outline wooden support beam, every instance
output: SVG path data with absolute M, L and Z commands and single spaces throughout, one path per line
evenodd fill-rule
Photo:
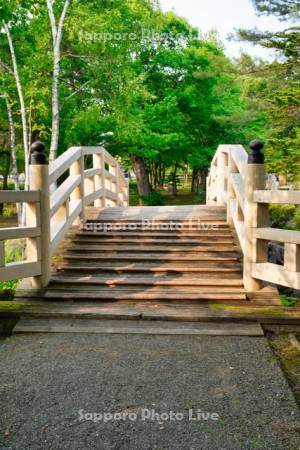
M 284 267 L 287 271 L 296 272 L 300 272 L 300 246 L 294 243 L 286 243 L 284 249 Z

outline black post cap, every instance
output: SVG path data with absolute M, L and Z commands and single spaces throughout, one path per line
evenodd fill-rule
M 31 145 L 30 160 L 30 164 L 33 165 L 47 165 L 48 163 L 47 157 L 45 153 L 45 145 L 44 143 L 40 141 L 36 141 Z
M 248 164 L 264 164 L 264 154 L 261 150 L 264 148 L 264 144 L 262 141 L 258 140 L 252 140 L 249 145 L 251 150 L 251 152 L 248 157 Z

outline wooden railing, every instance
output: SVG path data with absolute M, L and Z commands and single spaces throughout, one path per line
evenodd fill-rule
M 247 290 L 252 291 L 259 290 L 264 282 L 300 289 L 300 232 L 273 228 L 269 227 L 269 204 L 289 203 L 300 206 L 300 191 L 269 191 L 265 189 L 266 177 L 262 152 L 263 144 L 257 140 L 250 144 L 252 152 L 249 156 L 245 149 L 238 145 L 220 145 L 212 161 L 210 173 L 207 180 L 207 204 L 226 207 L 227 213 L 227 222 L 235 228 L 244 257 L 244 283 Z M 284 267 L 268 261 L 268 244 L 271 240 L 284 243 Z
M 40 241 L 41 233 L 40 218 L 41 198 L 40 191 L 0 191 L 0 199 L 1 203 L 27 203 L 28 215 L 31 215 L 31 219 L 29 226 L 20 227 L 0 228 L 0 281 L 7 281 L 13 279 L 25 278 L 35 276 L 41 275 L 41 261 L 39 257 L 41 248 L 41 239 Z M 25 261 L 5 264 L 5 241 L 27 238 L 30 246 L 34 243 L 36 254 L 34 254 L 33 247 L 30 253 L 30 257 Z
M 111 206 L 127 206 L 129 198 L 127 181 L 118 163 L 103 147 L 72 147 L 48 166 L 44 152 L 44 144 L 35 142 L 32 147 L 30 170 L 30 191 L 0 191 L 0 203 L 26 203 L 26 227 L 0 228 L 0 281 L 33 277 L 33 285 L 37 287 L 45 287 L 49 283 L 50 277 L 51 257 L 73 224 L 85 223 L 85 209 L 90 206 L 102 207 Z M 27 260 L 19 263 L 5 264 L 5 240 L 26 238 L 26 250 Z
M 49 176 L 50 192 L 53 191 L 50 196 L 51 240 L 51 255 L 56 250 L 58 245 L 74 222 L 79 218 L 83 223 L 85 220 L 85 208 L 91 205 L 98 207 L 115 206 L 128 206 L 128 184 L 123 172 L 117 162 L 104 148 L 94 147 L 72 147 L 50 165 Z M 59 178 L 67 175 L 67 177 L 60 186 L 55 189 L 50 187 L 55 186 Z M 87 157 L 91 159 L 90 163 L 91 168 L 85 169 Z

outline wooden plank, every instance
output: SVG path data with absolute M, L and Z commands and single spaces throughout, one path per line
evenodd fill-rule
M 9 264 L 1 268 L 0 275 L 0 281 L 8 281 L 14 279 L 21 279 L 41 275 L 41 261 L 34 262 L 28 261 L 23 261 L 25 262 L 13 263 Z
M 300 191 L 295 191 L 291 190 L 289 191 L 271 190 L 269 191 L 265 190 L 258 190 L 253 192 L 253 197 L 255 202 L 259 203 L 288 204 L 288 203 L 298 205 L 300 204 Z
M 243 287 L 243 282 L 241 278 L 229 279 L 224 278 L 220 279 L 214 278 L 185 278 L 181 277 L 178 279 L 174 279 L 174 276 L 167 276 L 153 277 L 153 275 L 147 276 L 149 277 L 143 276 L 138 277 L 136 276 L 124 277 L 124 275 L 111 277 L 105 276 L 88 275 L 88 276 L 81 275 L 75 276 L 57 275 L 52 277 L 52 282 L 69 283 L 73 283 L 105 285 L 120 285 L 124 286 L 128 285 L 149 286 L 177 286 L 196 287 L 205 286 L 209 289 L 215 289 L 216 291 L 221 288 L 222 289 L 226 287 L 232 288 L 239 287 Z
M 247 169 L 248 159 L 248 155 L 245 149 L 242 145 L 229 145 L 228 147 L 228 151 L 229 151 L 234 162 L 238 169 L 240 174 L 244 177 Z
M 245 249 L 245 241 L 246 237 L 245 232 L 245 226 L 244 222 L 239 221 L 238 218 L 236 204 L 237 200 L 235 199 L 231 199 L 230 202 L 230 207 L 231 215 L 234 225 L 239 241 L 241 248 L 244 253 Z
M 104 170 L 104 174 L 105 178 L 113 182 L 116 182 L 117 178 L 116 175 L 115 175 L 107 170 L 105 168 Z
M 288 271 L 282 266 L 270 263 L 253 263 L 252 266 L 252 277 L 268 282 L 296 289 L 300 289 L 300 272 L 294 272 Z
M 99 146 L 100 147 L 89 146 L 85 146 L 81 148 L 84 156 L 95 154 L 102 154 L 106 151 L 105 150 L 104 148 Z
M 157 246 L 145 245 L 141 247 L 138 247 L 133 244 L 132 246 L 123 246 L 103 244 L 95 245 L 88 245 L 88 246 L 83 243 L 74 245 L 71 250 L 78 251 L 86 251 L 111 252 L 116 252 L 121 253 L 121 252 L 144 253 L 153 253 L 151 252 L 160 253 L 200 253 L 205 252 L 213 254 L 222 252 L 227 253 L 233 253 L 238 249 L 232 245 L 215 245 L 185 247 L 175 247 L 165 246 L 161 245 L 159 249 Z
M 129 300 L 134 301 L 163 301 L 177 301 L 179 300 L 183 302 L 198 301 L 209 301 L 214 303 L 218 303 L 226 301 L 246 301 L 246 295 L 237 293 L 203 293 L 180 294 L 152 293 L 147 293 L 133 292 L 129 293 L 123 292 L 111 292 L 111 290 L 105 292 L 93 291 L 68 290 L 59 290 L 51 289 L 44 293 L 43 296 L 36 295 L 37 298 L 44 298 L 49 300 L 51 299 L 61 301 L 69 300 L 72 301 L 92 301 L 90 300 L 105 302 Z M 24 293 L 24 297 L 30 298 L 34 298 L 32 291 L 29 295 Z
M 183 246 L 183 250 L 186 247 L 193 247 L 199 245 L 199 243 L 202 245 L 207 245 L 211 246 L 216 245 L 235 245 L 233 239 L 228 239 L 220 238 L 218 239 L 211 237 L 211 240 L 202 238 L 198 239 L 186 240 L 178 238 L 174 239 L 166 239 L 144 238 L 141 236 L 136 236 L 132 239 L 120 236 L 119 238 L 109 238 L 104 235 L 103 237 L 95 236 L 89 238 L 87 237 L 76 237 L 71 240 L 75 243 L 86 244 L 112 244 L 116 243 L 116 244 L 121 246 L 126 245 L 139 245 L 137 246 L 149 245 L 149 244 L 157 246 Z
M 50 215 L 52 218 L 57 211 L 69 198 L 75 189 L 80 185 L 81 181 L 81 175 L 72 175 L 67 178 L 55 191 L 51 196 L 50 201 Z
M 69 169 L 73 162 L 77 161 L 81 157 L 82 149 L 81 147 L 71 147 L 53 162 L 49 166 L 49 179 L 50 185 L 54 183 L 61 175 Z
M 144 254 L 139 255 L 131 254 L 110 254 L 109 256 L 109 260 L 114 261 L 121 261 L 140 262 L 144 261 L 146 262 L 153 261 L 157 262 L 158 260 L 162 262 L 175 261 L 191 262 L 195 263 L 205 261 L 220 261 L 231 262 L 233 261 L 238 263 L 240 260 L 240 256 L 225 255 L 227 256 L 212 254 L 214 255 L 201 254 L 188 256 L 180 254 L 173 255 L 171 254 Z M 74 253 L 72 248 L 72 252 L 63 255 L 66 259 L 71 260 L 86 260 L 91 261 L 100 260 L 108 261 L 108 255 L 101 253 L 93 253 L 89 252 L 85 254 Z
M 101 264 L 86 262 L 73 263 L 68 262 L 68 263 L 59 264 L 59 269 L 71 271 L 92 271 L 107 272 L 138 273 L 142 272 L 153 273 L 173 273 L 182 274 L 182 276 L 187 273 L 198 273 L 207 276 L 229 277 L 235 274 L 241 274 L 241 268 L 237 265 L 230 267 L 218 266 L 220 267 L 193 267 L 181 266 L 169 264 L 167 265 L 153 266 L 142 263 L 139 266 L 138 263 L 119 266 L 121 265 L 104 264 L 106 263 Z
M 117 194 L 113 192 L 106 188 L 101 188 L 91 194 L 86 196 L 84 200 L 86 206 L 92 203 L 97 199 L 100 197 L 105 197 L 103 198 L 109 199 L 115 201 L 117 200 Z
M 91 178 L 95 176 L 100 175 L 103 173 L 103 169 L 101 168 L 92 168 L 84 171 L 84 178 Z
M 273 228 L 267 227 L 269 228 L 257 228 L 254 232 L 254 236 L 259 239 L 267 240 L 271 240 L 275 241 L 300 245 L 300 232 L 298 231 L 278 229 L 277 228 Z
M 243 214 L 245 214 L 245 185 L 244 180 L 240 174 L 232 173 L 230 175 L 230 181 L 237 197 L 240 206 L 242 210 Z
M 69 319 L 37 319 L 23 318 L 18 322 L 13 331 L 14 334 L 35 333 L 81 333 L 104 334 L 129 334 L 152 335 L 177 335 L 210 336 L 265 336 L 262 327 L 256 323 L 220 323 L 174 322 L 152 321 L 121 320 L 107 320 L 79 319 L 75 320 Z
M 218 302 L 171 301 L 161 301 L 151 300 L 135 302 L 130 300 L 116 301 L 95 301 L 94 298 L 74 301 L 62 301 L 58 298 L 49 300 L 43 298 L 45 290 L 28 289 L 24 290 L 28 284 L 27 280 L 22 282 L 23 290 L 17 289 L 14 308 L 8 309 L 5 302 L 0 302 L 0 317 L 11 317 L 49 318 L 90 319 L 123 319 L 130 320 L 134 319 L 174 321 L 232 323 L 251 322 L 287 324 L 293 324 L 300 325 L 300 308 L 291 308 L 258 306 L 251 301 L 228 301 L 222 303 Z
M 36 203 L 40 202 L 40 192 L 38 191 L 10 191 L 0 190 L 0 202 L 3 203 Z
M 84 201 L 84 205 L 86 206 L 92 203 L 94 203 L 94 201 L 101 197 L 106 197 L 106 190 L 105 188 L 101 188 L 95 191 L 95 192 L 85 196 Z
M 300 274 L 300 246 L 296 244 L 290 243 L 286 243 L 284 249 L 284 266 L 285 270 L 293 272 L 299 272 Z
M 51 254 L 52 256 L 58 246 L 69 230 L 82 210 L 82 200 L 74 200 L 69 203 L 69 212 L 70 214 L 68 219 L 66 222 L 56 223 L 51 223 L 51 242 L 50 246 L 51 250 Z
M 12 227 L 10 228 L 0 228 L 0 241 L 8 240 L 17 239 L 27 238 L 40 236 L 41 231 L 39 227 Z

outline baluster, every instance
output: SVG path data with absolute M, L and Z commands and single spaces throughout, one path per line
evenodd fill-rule
M 103 189 L 103 193 L 100 197 L 95 200 L 94 205 L 96 207 L 104 207 L 105 205 L 105 197 L 104 193 L 105 187 L 105 183 L 104 172 L 105 168 L 104 159 L 104 154 L 102 153 L 100 154 L 93 154 L 93 167 L 99 169 L 101 169 L 101 173 L 95 176 L 94 183 L 95 181 L 95 190 Z
M 285 270 L 293 272 L 300 272 L 300 246 L 296 244 L 289 243 L 285 243 L 284 256 L 284 266 Z
M 70 167 L 70 175 L 80 175 L 81 179 L 80 185 L 74 189 L 73 193 L 71 194 L 70 199 L 71 201 L 76 200 L 81 200 L 81 211 L 80 216 L 75 222 L 76 225 L 80 225 L 80 220 L 83 224 L 85 221 L 85 208 L 84 199 L 85 195 L 84 188 L 84 158 L 82 153 L 81 151 L 81 155 L 78 160 L 74 161 Z
M 227 165 L 227 160 L 226 155 L 223 151 L 218 153 L 217 164 L 217 206 L 225 206 L 225 202 L 223 196 L 225 189 L 225 169 Z

